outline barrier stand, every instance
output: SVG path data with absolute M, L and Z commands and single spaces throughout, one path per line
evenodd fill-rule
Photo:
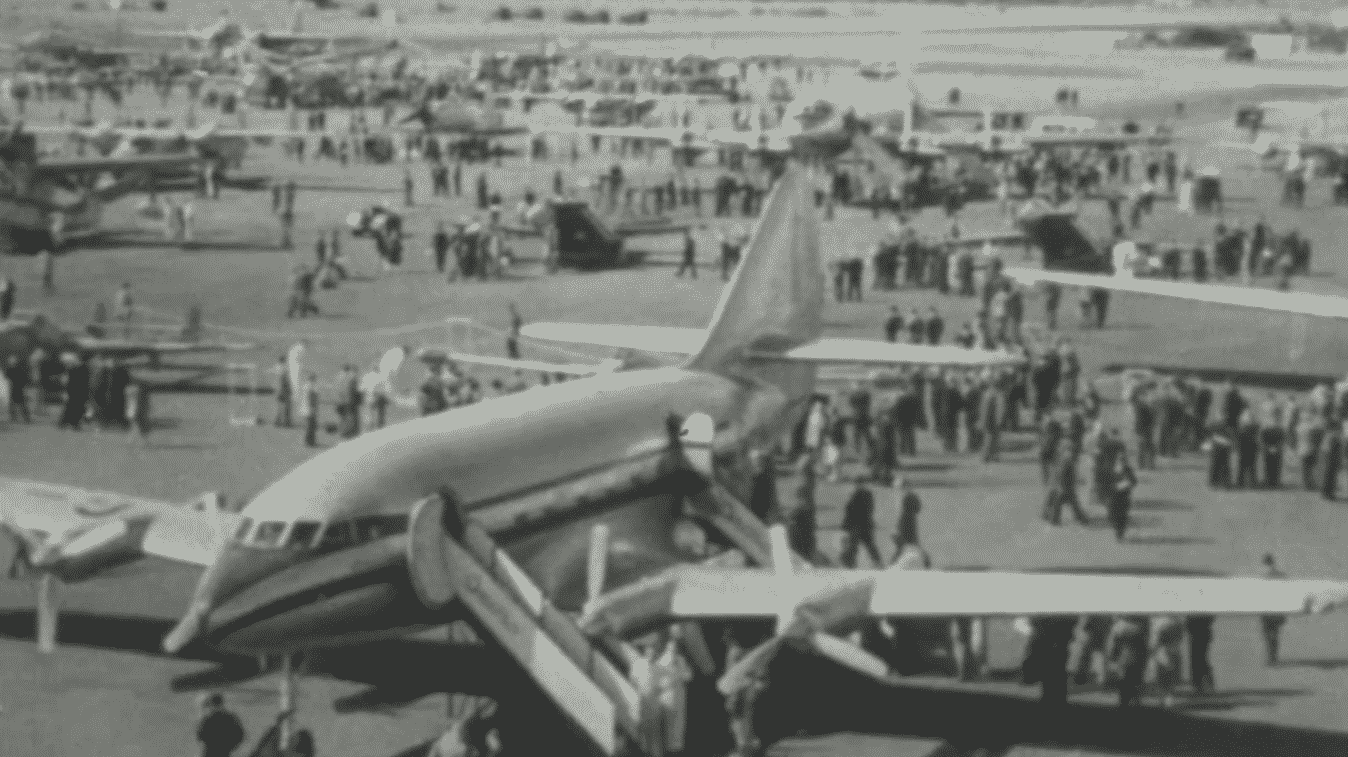
M 229 422 L 232 427 L 252 427 L 260 424 L 259 391 L 258 367 L 256 363 L 230 363 L 225 366 L 229 407 Z

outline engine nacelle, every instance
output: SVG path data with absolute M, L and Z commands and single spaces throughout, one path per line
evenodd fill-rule
M 35 550 L 30 558 L 33 568 L 41 572 L 49 573 L 67 583 L 79 582 L 114 567 L 143 557 L 143 542 L 150 520 L 128 521 L 118 519 L 103 522 L 81 531 L 64 535 L 56 542 Z

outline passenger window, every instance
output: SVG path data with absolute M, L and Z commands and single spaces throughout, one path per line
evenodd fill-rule
M 258 527 L 252 541 L 253 546 L 266 547 L 274 547 L 278 546 L 287 524 L 279 521 L 262 522 Z
M 407 516 L 386 515 L 384 516 L 373 516 L 357 519 L 354 523 L 357 542 L 363 543 L 398 534 L 403 533 L 407 530 Z
M 305 521 L 297 521 L 294 525 L 287 540 L 287 547 L 311 547 L 320 527 L 320 523 Z
M 333 551 L 345 548 L 353 544 L 351 524 L 345 521 L 329 524 L 322 535 L 319 545 L 320 551 Z
M 242 520 L 235 535 L 235 540 L 239 542 L 243 542 L 251 529 L 252 529 L 254 522 L 251 518 L 244 517 Z

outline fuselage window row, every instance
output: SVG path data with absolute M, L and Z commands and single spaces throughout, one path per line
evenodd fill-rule
M 376 515 L 334 522 L 326 525 L 316 521 L 299 520 L 294 522 L 278 521 L 255 522 L 250 518 L 244 518 L 235 534 L 235 542 L 243 546 L 268 549 L 291 548 L 305 549 L 314 548 L 321 552 L 334 551 L 405 533 L 408 520 L 406 515 Z

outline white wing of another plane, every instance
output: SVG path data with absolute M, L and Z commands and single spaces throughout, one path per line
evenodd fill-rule
M 1286 292 L 1256 288 L 1143 279 L 1126 276 L 1110 276 L 1016 268 L 1008 268 L 1003 272 L 1024 284 L 1046 281 L 1068 286 L 1091 287 L 1184 299 L 1215 304 L 1261 309 L 1332 318 L 1348 318 L 1348 298 L 1297 292 Z
M 0 478 L 0 531 L 14 543 L 11 576 L 19 569 L 41 576 L 37 609 L 37 636 L 39 649 L 48 653 L 55 649 L 59 608 L 56 587 L 60 582 L 77 582 L 96 577 L 116 567 L 151 556 L 202 567 L 211 564 L 223 541 L 237 526 L 239 515 L 222 511 L 219 495 L 210 492 L 190 503 L 178 505 L 167 502 L 40 482 Z
M 872 340 L 839 338 L 821 338 L 780 353 L 774 353 L 763 357 L 815 363 L 857 363 L 882 365 L 903 364 L 966 366 L 1012 365 L 1023 361 L 1020 357 L 1006 352 L 965 349 L 953 346 L 937 346 L 898 344 Z M 701 348 L 706 336 L 705 330 L 679 327 L 557 323 L 533 323 L 523 327 L 522 334 L 534 338 L 665 353 L 694 354 Z

